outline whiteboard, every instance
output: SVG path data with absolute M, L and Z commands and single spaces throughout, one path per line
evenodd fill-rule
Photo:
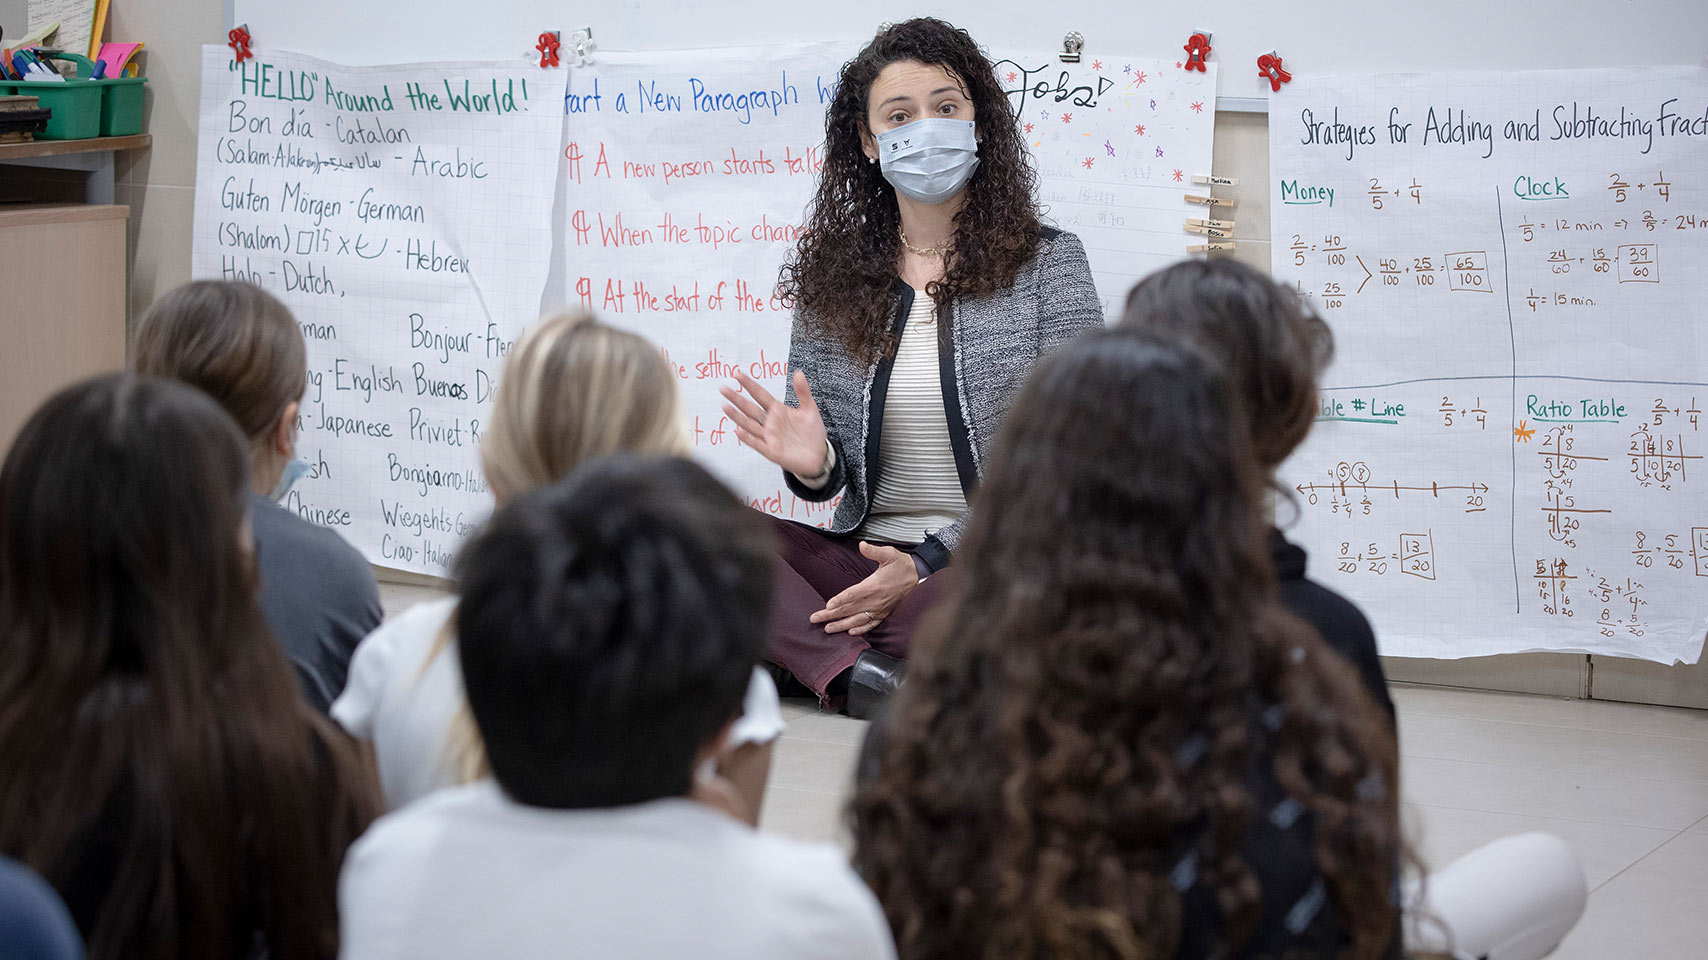
M 597 43 L 611 50 L 673 49 L 815 40 L 847 41 L 869 37 L 880 22 L 928 14 L 948 19 L 991 47 L 1058 49 L 1064 33 L 1075 30 L 1086 36 L 1086 53 L 1173 54 L 1195 29 L 1212 32 L 1212 61 L 1221 64 L 1220 96 L 1269 96 L 1254 67 L 1257 56 L 1275 49 L 1295 76 L 1348 71 L 1554 68 L 1701 63 L 1708 48 L 1708 11 L 1701 0 L 1633 0 L 1616 3 L 1568 0 L 1552 3 L 1440 0 L 1431 4 L 1369 0 L 1315 0 L 1307 3 L 1242 0 L 1169 5 L 1090 0 L 1065 13 L 1056 5 L 950 0 L 929 4 L 888 2 L 831 4 L 662 0 L 576 7 L 538 0 L 469 3 L 459 0 L 233 0 L 235 22 L 247 23 L 258 44 L 354 64 L 517 57 L 530 53 L 540 31 L 593 27 Z

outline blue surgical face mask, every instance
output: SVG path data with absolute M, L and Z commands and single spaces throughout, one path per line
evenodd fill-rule
M 941 204 L 959 193 L 978 167 L 976 128 L 974 122 L 945 118 L 926 118 L 876 135 L 881 173 L 898 192 L 929 206 Z
M 281 502 L 286 496 L 295 483 L 312 472 L 311 465 L 300 459 L 292 459 L 285 466 L 277 483 L 269 495 L 269 499 L 276 503 Z

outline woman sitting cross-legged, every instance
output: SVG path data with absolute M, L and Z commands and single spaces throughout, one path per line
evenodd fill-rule
M 887 26 L 844 66 L 826 118 L 826 159 L 797 252 L 783 271 L 781 289 L 796 305 L 785 397 L 778 398 L 748 376 L 723 391 L 740 440 L 783 469 L 788 487 L 804 501 L 838 501 L 827 531 L 780 519 L 773 523 L 781 545 L 769 656 L 832 706 L 843 701 L 852 716 L 868 717 L 897 684 L 917 626 L 940 595 L 968 518 L 966 499 L 987 469 L 989 445 L 1022 382 L 1038 358 L 1104 319 L 1080 238 L 1041 224 L 1034 173 L 1007 94 L 973 38 L 941 20 L 922 18 Z

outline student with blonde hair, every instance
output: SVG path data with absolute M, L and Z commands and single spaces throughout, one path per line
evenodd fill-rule
M 606 325 L 584 314 L 565 314 L 542 321 L 518 339 L 507 360 L 481 446 L 483 469 L 498 504 L 561 480 L 584 462 L 619 453 L 656 456 L 687 454 L 675 378 L 654 345 L 637 335 Z M 395 809 L 435 789 L 477 780 L 488 775 L 486 757 L 466 702 L 454 641 L 456 597 L 417 605 L 363 640 L 353 660 L 348 687 L 331 712 L 353 735 L 372 742 L 387 804 Z M 740 796 L 740 815 L 755 823 L 769 765 L 771 743 L 783 728 L 774 683 L 756 663 L 744 707 L 717 768 Z

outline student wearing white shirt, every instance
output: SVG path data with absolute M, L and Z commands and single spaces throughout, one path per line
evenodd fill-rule
M 600 323 L 585 315 L 562 315 L 540 322 L 512 346 L 481 447 L 483 469 L 498 502 L 561 479 L 582 463 L 615 453 L 676 454 L 685 452 L 675 378 L 653 344 L 641 337 Z M 486 761 L 464 702 L 453 624 L 455 598 L 417 606 L 379 628 L 361 643 L 352 659 L 347 686 L 330 711 L 355 737 L 372 742 L 387 805 L 395 809 L 441 787 L 471 782 L 486 775 Z M 741 720 L 717 766 L 743 799 L 743 817 L 756 824 L 770 761 L 771 743 L 784 729 L 773 680 L 755 662 Z
M 835 848 L 762 835 L 718 809 L 732 798 L 695 772 L 719 753 L 741 711 L 751 663 L 764 653 L 773 548 L 762 520 L 702 469 L 683 458 L 622 458 L 588 464 L 562 483 L 513 499 L 459 557 L 458 651 L 468 703 L 485 746 L 494 779 L 439 792 L 381 820 L 350 851 L 340 885 L 342 956 L 367 960 L 496 957 L 518 960 L 669 958 L 891 960 L 894 944 L 876 903 Z

